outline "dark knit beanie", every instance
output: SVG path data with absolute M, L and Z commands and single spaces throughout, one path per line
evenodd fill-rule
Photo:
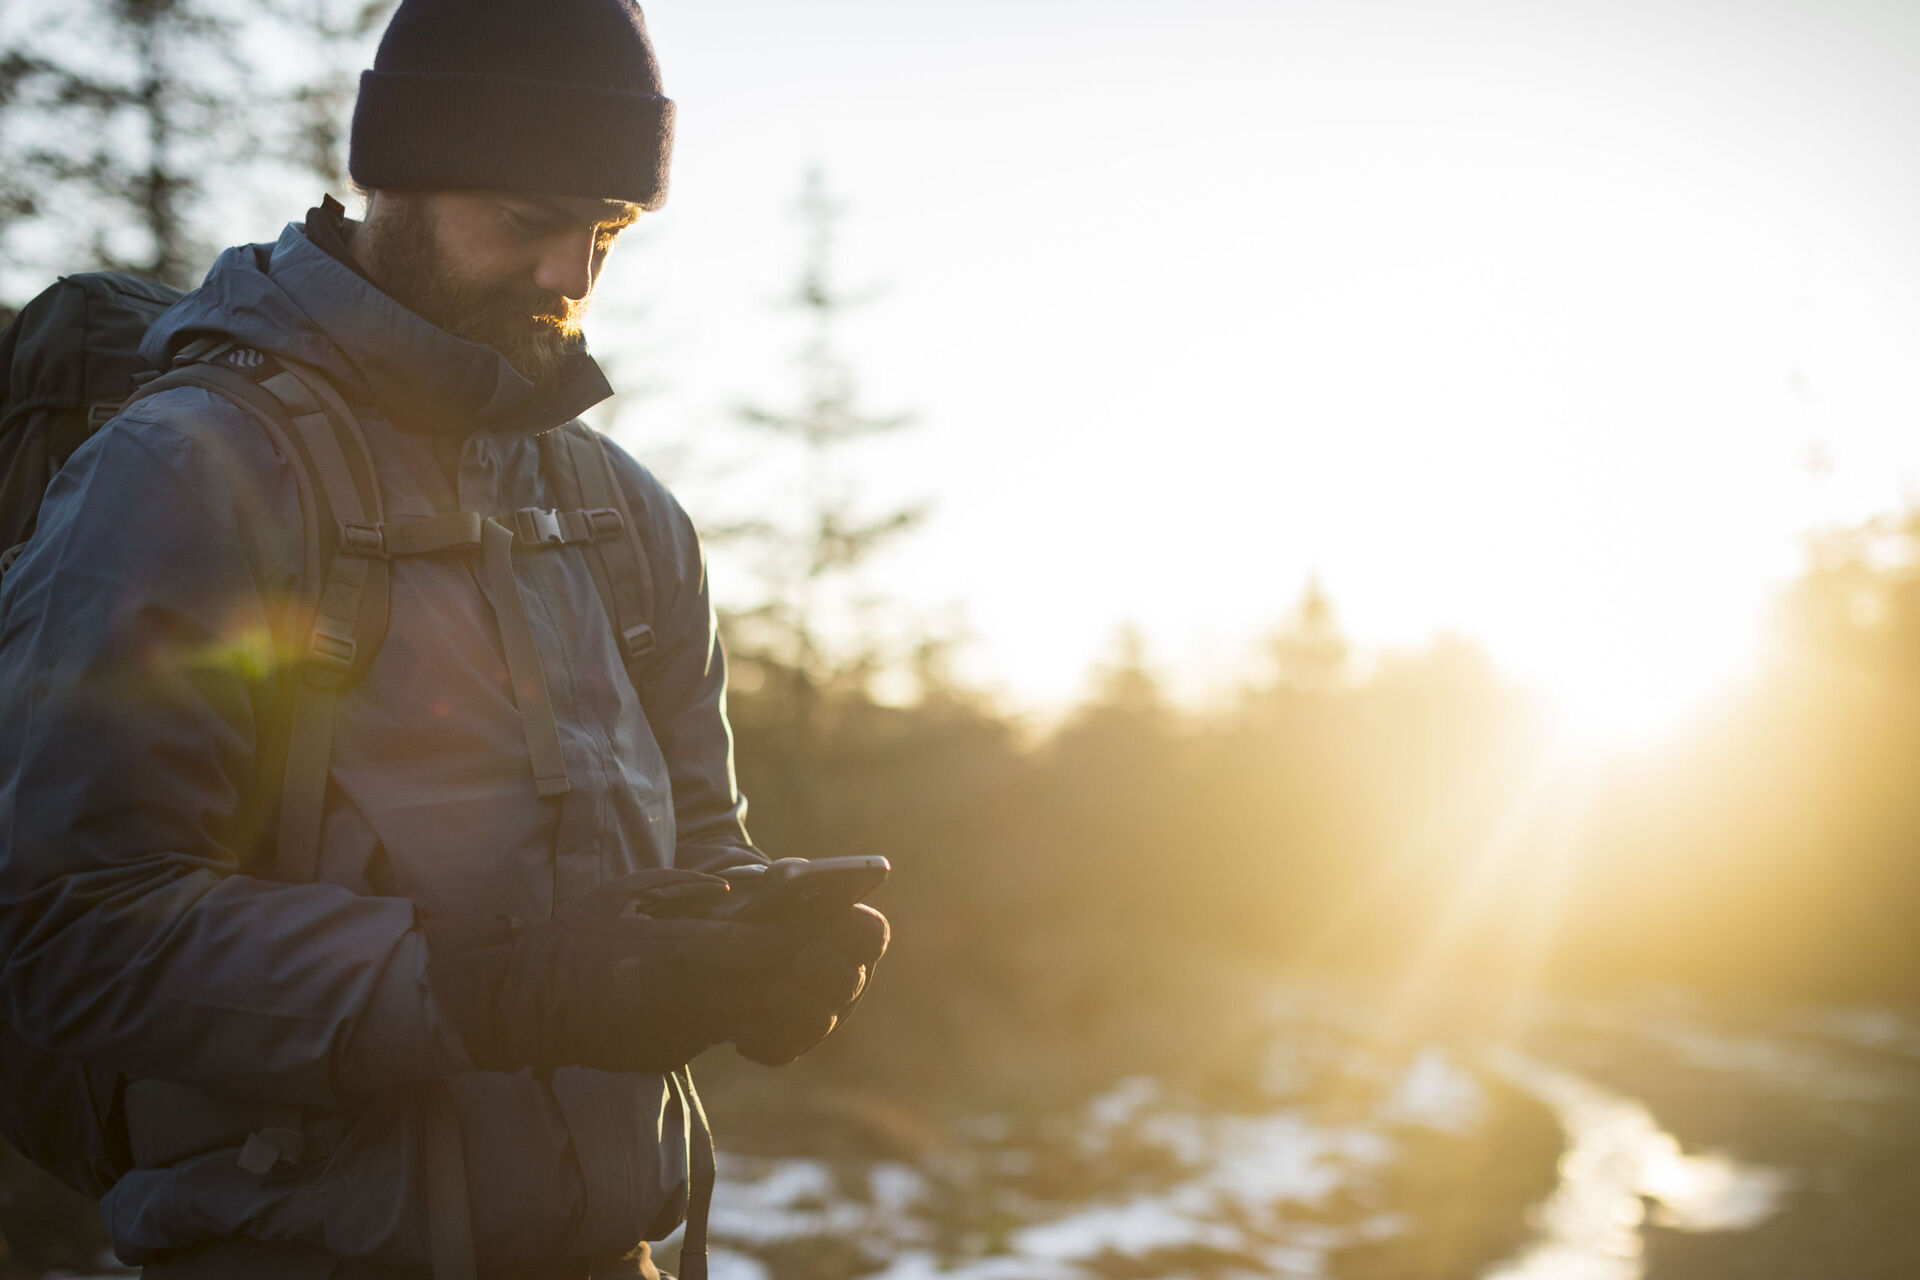
M 365 188 L 497 189 L 627 200 L 652 211 L 664 203 L 675 106 L 662 94 L 658 65 L 634 0 L 403 0 L 386 30 L 371 70 L 363 74 L 352 125 L 349 172 Z

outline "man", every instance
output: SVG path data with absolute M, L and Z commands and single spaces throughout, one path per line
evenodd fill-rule
M 153 364 L 222 350 L 236 367 L 281 368 L 359 422 L 385 522 L 386 626 L 370 661 L 331 700 L 311 877 L 269 879 L 256 814 L 283 714 L 288 619 L 316 588 L 299 518 L 308 469 L 239 402 L 192 386 L 141 398 L 75 454 L 49 489 L 36 532 L 0 593 L 0 1016 L 10 1035 L 127 1080 L 113 1104 L 135 1164 L 101 1201 L 115 1251 L 153 1276 L 653 1276 L 645 1248 L 687 1218 L 704 1130 L 682 1064 L 721 1041 L 764 1063 L 788 1061 L 835 1029 L 886 946 L 886 921 L 862 907 L 809 931 L 729 923 L 707 914 L 730 890 L 713 872 L 765 860 L 749 843 L 733 775 L 722 666 L 698 540 L 683 510 L 647 471 L 608 445 L 621 505 L 638 524 L 655 602 L 633 679 L 585 545 L 398 552 L 395 531 L 442 513 L 480 513 L 489 532 L 566 507 L 538 440 L 610 392 L 580 340 L 579 315 L 620 230 L 663 202 L 673 114 L 632 0 L 403 0 L 360 87 L 349 167 L 370 201 L 358 227 L 330 202 L 269 245 L 235 247 L 145 337 Z

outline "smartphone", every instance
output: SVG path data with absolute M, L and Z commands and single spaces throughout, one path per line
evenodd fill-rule
M 716 918 L 769 923 L 799 923 L 845 910 L 879 887 L 891 871 L 889 860 L 880 856 L 849 856 L 810 860 L 784 858 L 761 870 L 734 868 L 725 874 L 733 887 L 727 901 L 710 913 Z

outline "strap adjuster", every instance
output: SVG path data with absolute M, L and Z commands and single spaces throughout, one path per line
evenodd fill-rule
M 656 641 L 654 630 L 650 625 L 643 623 L 621 632 L 622 645 L 628 660 L 638 660 L 654 648 Z
M 344 553 L 364 558 L 383 559 L 389 558 L 383 526 L 377 524 L 343 523 L 341 527 L 341 541 L 340 550 Z
M 332 674 L 344 674 L 352 668 L 357 650 L 356 641 L 350 637 L 332 634 L 322 626 L 316 626 L 309 645 L 309 658 L 315 665 Z
M 623 532 L 625 528 L 625 522 L 620 512 L 611 508 L 597 508 L 585 512 L 590 538 L 595 541 L 615 536 Z
M 329 613 L 323 608 L 314 620 L 308 648 L 308 658 L 315 667 L 332 676 L 343 676 L 352 669 L 357 653 L 357 645 L 352 622 Z

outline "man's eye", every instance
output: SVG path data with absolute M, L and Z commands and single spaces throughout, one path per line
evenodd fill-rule
M 551 218 L 525 213 L 508 208 L 502 208 L 503 218 L 509 228 L 517 234 L 525 236 L 536 236 L 544 234 L 551 229 Z

